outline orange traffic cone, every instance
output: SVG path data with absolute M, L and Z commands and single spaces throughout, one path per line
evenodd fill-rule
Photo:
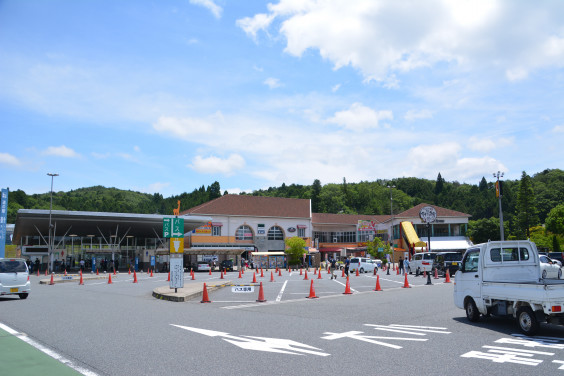
M 208 297 L 208 293 L 206 283 L 204 283 L 203 286 L 203 296 L 201 302 L 202 303 L 211 303 L 211 302 Z
M 403 288 L 411 288 L 411 287 L 408 282 L 407 275 L 406 273 L 405 275 L 405 279 Z
M 256 273 L 254 271 L 253 276 L 252 284 L 253 283 L 257 283 L 256 277 Z
M 320 267 L 318 274 L 317 273 L 318 277 L 317 279 L 322 279 L 321 273 L 322 275 L 321 270 L 321 269 Z
M 224 279 L 223 271 L 221 271 L 220 278 L 220 279 Z
M 167 281 L 170 281 L 170 270 L 168 273 Z
M 435 279 L 439 279 L 438 274 L 438 269 L 435 268 L 434 280 Z
M 350 286 L 349 277 L 347 277 L 346 282 L 345 292 L 342 294 L 352 294 L 352 292 Z
M 64 272 L 64 276 L 67 276 L 67 272 L 65 268 Z
M 281 269 L 278 270 L 278 275 L 281 276 L 282 276 L 281 271 Z
M 46 268 L 45 272 L 45 276 L 49 275 L 48 274 L 48 268 Z
M 151 268 L 150 277 L 153 277 L 153 271 Z
M 290 274 L 292 271 L 291 267 L 290 266 L 288 271 L 289 271 Z
M 54 275 L 52 272 L 50 281 L 49 285 L 54 285 Z
M 241 279 L 242 278 L 241 271 L 240 269 L 239 272 L 238 278 Z
M 131 275 L 131 271 L 129 266 L 128 271 L 128 275 Z
M 377 275 L 376 285 L 374 291 L 382 291 L 379 280 L 379 275 Z
M 377 267 L 374 267 L 373 274 L 373 275 L 377 275 Z
M 260 302 L 266 302 L 266 299 L 264 298 L 264 294 L 262 282 L 260 282 L 260 285 L 258 299 L 255 301 Z
M 116 270 L 114 267 L 113 274 L 116 275 Z
M 212 275 L 212 272 L 210 267 L 209 271 L 209 275 Z
M 425 270 L 423 272 L 423 277 L 426 278 L 427 276 L 427 274 Z
M 315 268 L 314 271 L 314 275 L 317 275 L 317 268 Z
M 342 272 L 342 276 L 344 279 L 345 275 L 345 271 L 343 267 Z
M 271 277 L 270 282 L 274 282 L 274 278 L 272 270 L 271 272 Z
M 447 269 L 445 277 L 445 283 L 451 283 L 449 269 Z
M 262 268 L 260 269 L 261 273 L 260 277 L 263 278 L 264 276 L 263 269 Z
M 303 275 L 303 272 L 301 267 L 300 270 L 300 275 Z
M 307 270 L 306 269 L 305 274 L 304 280 L 308 280 Z
M 99 275 L 99 271 L 97 267 L 96 271 L 96 275 Z
M 133 283 L 138 283 L 137 278 L 136 272 L 134 269 L 134 274 Z
M 108 280 L 108 284 L 112 284 L 111 273 L 107 276 L 109 276 Z
M 79 285 L 83 285 L 84 284 L 83 281 L 82 269 L 80 272 L 80 278 Z
M 39 277 L 39 269 L 38 267 L 37 273 L 37 277 Z
M 400 275 L 399 268 L 400 267 L 396 268 L 396 275 Z
M 356 272 L 355 275 L 358 276 L 359 276 L 359 268 L 356 268 Z
M 314 283 L 313 279 L 311 280 L 309 296 L 308 296 L 305 298 L 311 299 L 318 298 L 318 296 L 316 296 L 314 287 Z
M 331 274 L 330 269 L 330 267 L 327 267 L 327 274 Z
M 190 272 L 191 276 L 191 280 L 195 280 L 195 274 L 191 268 L 191 274 Z

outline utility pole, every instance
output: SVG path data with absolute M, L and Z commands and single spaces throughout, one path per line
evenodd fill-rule
M 502 181 L 499 180 L 504 176 L 503 172 L 498 171 L 497 173 L 493 173 L 493 177 L 497 179 L 495 187 L 496 191 L 496 197 L 498 198 L 499 206 L 500 231 L 500 240 L 504 242 L 504 226 L 503 222 L 502 203 Z
M 391 221 L 391 229 L 390 244 L 390 248 L 392 252 L 390 256 L 390 262 L 393 262 L 393 240 L 394 234 L 393 219 L 393 204 L 392 189 L 396 187 L 393 185 L 389 185 L 386 187 L 390 189 L 390 201 Z M 388 264 L 387 271 L 387 275 L 390 275 L 390 268 Z
M 47 173 L 47 175 L 51 177 L 51 183 L 50 200 L 49 223 L 49 243 L 48 247 L 49 261 L 48 265 L 51 265 L 47 268 L 49 268 L 51 272 L 53 272 L 54 266 L 54 257 L 53 253 L 54 243 L 54 234 L 52 234 L 53 230 L 53 226 L 51 221 L 52 211 L 52 207 L 53 185 L 53 181 L 55 176 L 60 176 L 57 174 Z

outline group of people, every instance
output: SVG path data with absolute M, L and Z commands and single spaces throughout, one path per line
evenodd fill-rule
M 409 263 L 410 263 L 408 258 L 402 259 L 404 258 L 400 257 L 399 260 L 398 266 L 400 274 L 404 275 L 404 274 L 408 273 L 409 269 Z

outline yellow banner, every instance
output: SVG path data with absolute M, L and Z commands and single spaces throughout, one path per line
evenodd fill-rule
M 173 254 L 182 254 L 184 251 L 184 238 L 170 238 L 170 253 Z

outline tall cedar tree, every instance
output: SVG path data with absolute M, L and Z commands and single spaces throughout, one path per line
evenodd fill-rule
M 523 171 L 517 196 L 517 223 L 520 233 L 526 235 L 526 239 L 530 237 L 530 227 L 540 224 L 537 211 L 535 204 L 535 196 L 530 177 Z

